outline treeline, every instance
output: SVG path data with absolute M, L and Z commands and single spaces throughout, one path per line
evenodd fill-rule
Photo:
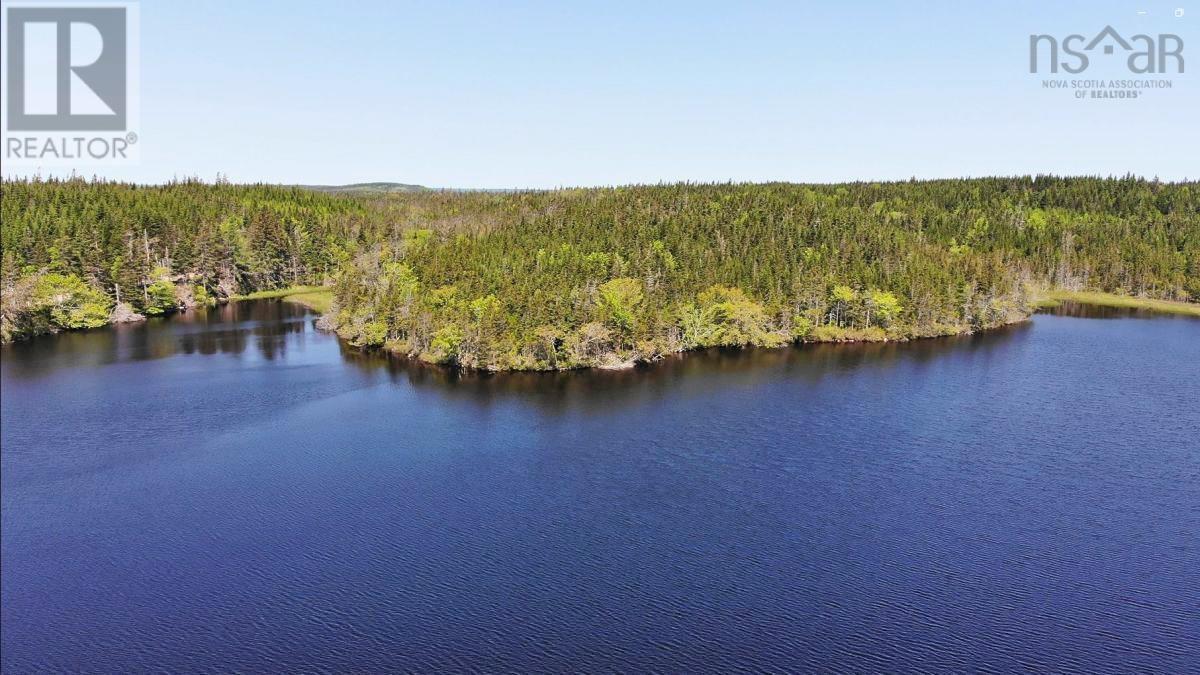
M 94 322 L 115 305 L 117 290 L 133 312 L 152 313 L 170 304 L 170 286 L 181 303 L 297 284 L 332 284 L 335 301 L 324 322 L 358 345 L 382 345 L 423 359 L 471 368 L 505 369 L 621 365 L 698 347 L 724 345 L 778 345 L 797 340 L 895 339 L 973 331 L 1027 317 L 1033 290 L 1042 287 L 1098 290 L 1174 300 L 1200 299 L 1200 196 L 1197 183 L 1162 183 L 1137 179 L 1019 177 L 827 185 L 768 184 L 672 185 L 502 193 L 420 192 L 369 197 L 321 194 L 299 189 L 187 182 L 151 187 L 81 181 L 3 183 L 3 273 L 6 337 L 71 325 L 69 312 L 53 317 L 53 287 L 69 283 L 95 307 L 84 315 Z

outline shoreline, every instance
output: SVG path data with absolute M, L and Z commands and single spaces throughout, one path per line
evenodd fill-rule
M 1128 296 L 1102 292 L 1057 290 L 1041 293 L 1033 305 L 1037 309 L 1051 309 L 1059 307 L 1065 303 L 1074 303 L 1112 308 L 1144 310 L 1164 314 L 1196 317 L 1200 318 L 1200 304 L 1195 303 Z
M 785 342 L 778 347 L 811 344 L 842 344 L 898 342 L 967 335 L 1003 328 L 1030 320 L 1038 311 L 1058 308 L 1067 303 L 1122 309 L 1140 310 L 1156 314 L 1200 318 L 1200 303 L 1145 298 L 1101 292 L 1058 290 L 1037 292 L 1031 304 L 1031 314 L 1020 319 L 977 331 L 949 332 L 899 338 L 891 337 L 872 338 L 860 331 L 851 339 L 803 339 Z M 298 304 L 307 308 L 322 317 L 331 309 L 333 301 L 332 287 L 298 285 L 280 289 L 230 296 L 226 302 L 261 300 L 276 300 Z M 679 356 L 695 350 L 683 350 L 649 360 L 623 359 L 618 367 L 615 363 L 596 366 L 582 365 L 570 368 L 528 369 L 468 369 L 486 372 L 554 372 L 585 369 L 626 370 L 640 365 L 651 364 L 663 358 Z M 417 356 L 410 355 L 382 345 L 378 349 L 398 357 L 428 363 Z M 457 370 L 469 370 L 453 364 L 431 363 Z M 345 340 L 335 329 L 321 328 L 337 335 L 339 340 Z M 35 335 L 22 340 L 37 339 Z M 103 326 L 116 325 L 111 321 Z
M 461 373 L 552 373 L 578 371 L 623 372 L 642 367 L 652 367 L 660 361 L 679 358 L 713 349 L 753 349 L 776 350 L 802 347 L 806 345 L 854 345 L 904 343 L 945 338 L 958 338 L 998 331 L 1031 321 L 1036 308 L 1028 314 L 1013 320 L 976 330 L 934 332 L 899 337 L 865 329 L 844 329 L 835 337 L 825 339 L 799 338 L 771 345 L 755 344 L 726 344 L 708 345 L 662 353 L 648 359 L 634 355 L 613 353 L 597 363 L 579 363 L 564 367 L 534 368 L 497 368 L 464 366 L 454 361 L 438 361 L 427 358 L 423 355 L 403 351 L 393 343 L 378 345 L 354 345 L 336 329 L 321 324 L 325 312 L 314 307 L 318 301 L 309 300 L 307 293 L 294 296 L 281 296 L 282 301 L 296 303 L 318 312 L 316 329 L 333 334 L 339 341 L 364 353 L 376 352 L 415 364 Z M 331 302 L 332 296 L 325 300 Z
M 1147 310 L 1156 313 L 1200 317 L 1200 303 L 1147 298 L 1092 291 L 1053 290 L 1039 293 L 1032 304 L 1033 311 L 1058 308 L 1065 303 L 1074 303 L 1114 308 Z M 321 314 L 327 313 L 332 303 L 332 288 L 325 286 L 310 286 L 300 285 L 269 291 L 263 291 L 230 297 L 230 301 L 278 299 L 303 305 Z M 813 340 L 801 342 L 875 342 L 898 341 L 886 338 L 882 340 L 859 339 L 853 340 Z M 911 338 L 942 337 L 946 335 L 928 335 Z
M 801 339 L 786 342 L 777 346 L 747 345 L 716 345 L 721 348 L 744 348 L 749 347 L 773 349 L 824 344 L 861 344 L 903 342 L 978 334 L 1006 328 L 1032 320 L 1033 315 L 1042 310 L 1055 309 L 1066 303 L 1073 303 L 1102 307 L 1141 310 L 1159 314 L 1200 318 L 1200 304 L 1126 296 L 1110 293 L 1057 290 L 1037 293 L 1028 315 L 1016 320 L 975 331 L 949 332 L 898 338 L 887 336 L 874 338 L 859 330 L 853 339 Z M 631 370 L 640 366 L 651 366 L 662 359 L 683 357 L 693 351 L 701 351 L 706 348 L 690 349 L 664 354 L 652 359 L 621 358 L 614 354 L 612 359 L 597 365 L 580 365 L 563 368 L 469 368 L 453 363 L 434 362 L 396 349 L 385 344 L 374 347 L 358 347 L 364 350 L 377 350 L 390 356 L 425 365 L 463 372 L 506 373 L 529 372 L 565 372 L 575 370 L 621 371 Z M 327 287 L 298 286 L 276 291 L 266 291 L 235 299 L 278 299 L 299 304 L 324 317 L 332 305 L 332 290 Z M 347 341 L 335 328 L 318 328 L 334 334 L 340 341 Z

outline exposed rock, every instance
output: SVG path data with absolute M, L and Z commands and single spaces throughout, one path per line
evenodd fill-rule
M 631 358 L 627 359 L 623 359 L 616 355 L 609 353 L 596 367 L 602 370 L 624 370 L 634 368 L 636 364 L 635 360 Z
M 116 305 L 109 317 L 110 323 L 133 323 L 143 321 L 147 318 L 133 309 L 131 305 L 122 302 Z
M 239 285 L 236 278 L 230 270 L 226 269 L 222 269 L 219 276 L 216 289 L 218 297 L 225 298 L 230 298 L 238 294 L 239 290 Z
M 184 309 L 193 309 L 197 304 L 194 296 L 193 287 L 190 283 L 184 283 L 176 282 L 175 289 L 175 293 L 180 307 Z

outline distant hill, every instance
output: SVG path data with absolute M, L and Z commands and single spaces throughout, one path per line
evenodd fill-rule
M 538 191 L 533 189 L 511 188 L 433 188 L 420 185 L 389 182 L 371 182 L 342 185 L 299 185 L 295 187 L 331 194 L 373 194 L 396 193 L 411 193 L 432 191 L 453 192 L 476 192 L 501 194 L 517 192 Z
M 300 185 L 302 188 L 325 193 L 385 193 L 408 192 L 417 192 L 429 190 L 429 188 L 419 185 L 390 182 L 370 182 L 341 185 Z

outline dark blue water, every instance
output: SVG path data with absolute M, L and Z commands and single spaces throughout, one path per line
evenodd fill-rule
M 1168 318 L 1104 320 L 1051 316 L 989 335 L 897 345 L 835 346 L 698 355 L 631 372 L 462 377 L 347 351 L 292 305 L 264 302 L 224 308 L 207 316 L 48 338 L 4 349 L 2 361 L 2 670 L 227 671 L 333 670 L 687 671 L 733 670 L 1186 672 L 1200 666 L 1200 321 Z

